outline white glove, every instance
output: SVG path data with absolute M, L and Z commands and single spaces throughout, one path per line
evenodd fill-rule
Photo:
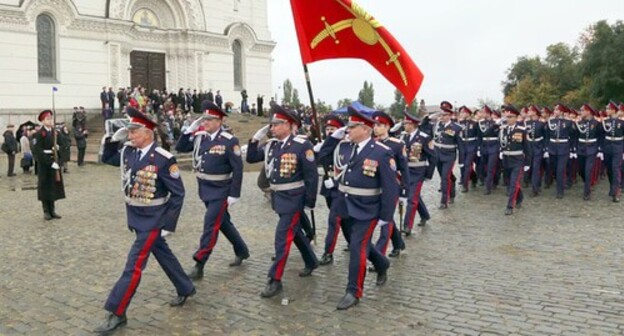
M 190 134 L 195 132 L 200 127 L 203 120 L 203 118 L 199 118 L 197 119 L 191 123 L 191 124 L 186 130 L 184 133 L 186 134 Z
M 315 208 L 311 207 L 305 206 L 304 209 L 306 211 L 311 211 Z
M 503 158 L 503 153 L 499 153 L 499 159 L 502 160 Z
M 459 168 L 463 168 L 464 166 L 465 165 L 461 163 L 457 166 L 459 166 Z
M 569 155 L 569 159 L 573 159 L 574 157 L 574 153 L 570 153 Z
M 548 152 L 544 152 L 543 158 L 549 158 L 549 153 Z
M 338 129 L 331 134 L 331 137 L 339 140 L 344 138 L 345 136 L 347 127 L 345 126 Z
M 579 158 L 578 157 L 577 153 L 573 153 L 573 158 L 575 159 Z
M 318 143 L 313 147 L 313 151 L 316 153 L 320 152 L 320 150 L 323 144 L 324 143 L 320 142 Z
M 530 166 L 524 166 L 524 172 L 526 172 L 530 170 Z
M 128 137 L 128 129 L 124 127 L 122 128 L 121 128 L 114 133 L 111 140 L 113 142 L 125 142 Z
M 60 169 L 59 165 L 55 162 L 53 162 L 51 166 L 51 168 L 55 170 L 59 170 Z
M 390 130 L 390 132 L 394 133 L 398 131 L 401 128 L 402 124 L 401 122 L 397 122 Z
M 406 197 L 399 197 L 399 202 L 405 205 L 407 204 L 408 198 Z
M 265 138 L 269 131 L 270 127 L 270 125 L 266 125 L 257 131 L 252 138 L 254 140 L 259 141 Z
M 380 227 L 388 224 L 388 222 L 383 220 L 379 219 L 377 225 L 378 226 Z
M 481 153 L 479 149 L 477 152 L 477 157 L 481 157 Z
M 328 189 L 333 189 L 335 187 L 335 183 L 333 178 L 328 178 L 323 182 L 325 187 Z
M 598 158 L 602 161 L 604 161 L 604 154 L 602 152 L 598 152 L 596 156 Z
M 172 234 L 174 233 L 171 231 L 166 230 L 162 229 L 161 232 L 161 237 L 166 237 L 171 235 Z
M 228 207 L 230 207 L 234 204 L 238 202 L 240 198 L 233 197 L 229 197 L 228 195 L 227 200 Z

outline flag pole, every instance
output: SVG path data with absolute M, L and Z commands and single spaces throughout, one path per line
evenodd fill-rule
M 318 119 L 312 87 L 308 69 L 306 63 L 303 63 L 303 67 L 307 88 L 310 101 L 310 105 L 312 110 L 313 122 L 313 133 L 316 139 L 315 143 L 319 143 L 322 141 L 320 125 Z M 312 225 L 313 235 L 313 239 L 316 245 L 316 227 L 314 211 L 312 208 L 311 213 Z M 328 167 L 323 163 L 324 177 L 324 181 L 328 174 Z
M 58 164 L 58 160 L 57 139 L 56 121 L 55 100 L 55 93 L 57 89 L 58 88 L 54 87 L 52 89 L 52 106 L 53 122 L 54 124 L 52 128 L 53 136 L 53 148 L 52 146 L 53 154 L 53 158 L 54 162 Z M 56 182 L 60 182 L 61 180 L 60 171 L 60 167 L 56 170 L 55 177 Z

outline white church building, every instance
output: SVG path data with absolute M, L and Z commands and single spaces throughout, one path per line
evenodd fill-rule
M 33 116 L 44 108 L 52 108 L 52 86 L 58 87 L 55 97 L 56 110 L 62 113 L 69 113 L 75 105 L 95 110 L 100 107 L 99 94 L 103 86 L 117 88 L 141 85 L 149 89 L 166 89 L 176 92 L 180 89 L 220 90 L 225 101 L 240 102 L 240 92 L 245 88 L 251 99 L 259 95 L 272 96 L 271 54 L 275 46 L 268 28 L 267 0 L 0 0 L 0 130 L 8 123 L 18 123 Z

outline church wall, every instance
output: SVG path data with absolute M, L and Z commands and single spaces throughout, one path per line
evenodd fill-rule
M 73 2 L 76 7 L 78 11 L 81 15 L 87 15 L 94 16 L 105 17 L 106 9 L 106 0 L 73 0 Z
M 19 5 L 20 0 L 0 0 L 0 5 L 4 5 L 17 6 Z

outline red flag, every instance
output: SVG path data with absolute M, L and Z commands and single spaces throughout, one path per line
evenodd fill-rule
M 402 93 L 409 104 L 413 101 L 422 83 L 423 75 L 419 69 L 404 49 L 384 27 L 361 7 L 350 0 L 290 0 L 303 63 L 306 64 L 321 60 L 337 58 L 358 58 L 366 61 L 374 67 Z

